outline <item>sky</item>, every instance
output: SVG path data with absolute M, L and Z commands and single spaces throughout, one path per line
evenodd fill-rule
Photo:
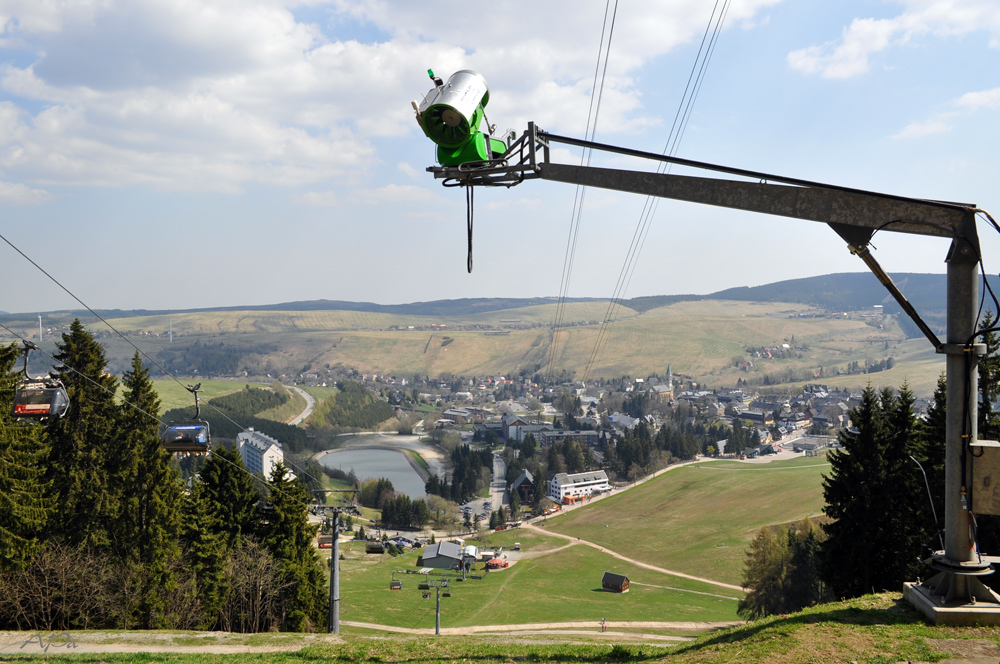
M 530 120 L 551 133 L 584 137 L 602 34 L 612 34 L 594 137 L 601 142 L 661 153 L 665 145 L 714 5 L 710 0 L 620 0 L 611 27 L 607 1 L 455 3 L 417 3 L 400 0 L 0 0 L 0 234 L 94 309 L 165 309 L 249 305 L 318 299 L 395 303 L 477 297 L 558 297 L 576 193 L 571 185 L 539 181 L 475 192 L 474 273 L 466 273 L 466 204 L 463 190 L 443 187 L 424 170 L 434 162 L 434 145 L 421 133 L 410 106 L 431 88 L 427 68 L 445 78 L 460 68 L 481 72 L 490 86 L 489 121 L 522 133 Z M 676 153 L 679 157 L 906 196 L 966 202 L 1000 214 L 1000 4 L 993 0 L 732 0 Z M 823 224 L 665 201 L 660 201 L 624 296 L 699 293 L 865 268 Z M 639 196 L 592 190 L 586 192 L 567 295 L 609 298 L 614 292 L 646 200 Z M 0 243 L 0 311 L 29 312 L 77 308 L 75 300 L 7 245 Z M 891 272 L 944 272 L 948 241 L 883 232 L 874 237 L 875 257 Z M 998 234 L 980 225 L 986 271 L 1000 271 Z M 594 164 L 633 168 L 633 161 L 606 156 Z M 556 157 L 574 163 L 581 154 L 561 149 Z

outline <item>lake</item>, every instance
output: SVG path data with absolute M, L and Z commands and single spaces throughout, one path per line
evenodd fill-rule
M 412 468 L 402 452 L 382 449 L 349 449 L 347 450 L 333 450 L 319 458 L 319 463 L 325 467 L 338 468 L 347 473 L 353 469 L 356 476 L 361 480 L 385 477 L 391 481 L 396 492 L 405 494 L 412 499 L 425 497 L 424 482 L 416 471 Z

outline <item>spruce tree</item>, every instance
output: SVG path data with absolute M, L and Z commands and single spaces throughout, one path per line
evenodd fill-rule
M 826 505 L 824 511 L 833 521 L 822 526 L 828 538 L 823 547 L 824 577 L 836 596 L 857 596 L 873 590 L 881 539 L 881 511 L 877 501 L 882 498 L 882 488 L 885 482 L 882 453 L 886 424 L 881 402 L 870 385 L 863 390 L 861 403 L 849 414 L 856 432 L 842 431 L 838 437 L 841 448 L 828 454 L 831 467 L 830 475 L 824 477 L 823 488 Z
M 284 464 L 277 464 L 268 483 L 268 494 L 265 504 L 266 522 L 263 527 L 263 543 L 281 565 L 286 587 L 282 590 L 281 605 L 281 630 L 286 631 L 308 631 L 322 624 L 327 609 L 324 574 L 312 542 L 318 526 L 308 524 L 309 495 L 298 479 L 293 479 Z
M 877 394 L 870 386 L 864 390 L 861 404 L 850 412 L 854 430 L 839 433 L 839 441 L 843 448 L 830 453 L 831 473 L 824 478 L 825 513 L 834 521 L 822 527 L 828 538 L 822 545 L 823 575 L 835 596 L 857 596 L 865 593 L 899 588 L 904 581 L 916 578 L 921 569 L 917 562 L 922 546 L 929 538 L 927 503 L 923 496 L 922 478 L 909 456 L 918 450 L 916 426 L 912 411 L 913 395 L 904 384 L 896 397 L 888 387 Z
M 203 482 L 195 481 L 188 495 L 184 496 L 180 537 L 183 554 L 183 564 L 193 578 L 203 617 L 200 628 L 209 629 L 218 621 L 225 594 L 224 569 L 226 561 L 224 535 L 220 530 L 217 517 L 211 510 L 212 506 L 207 497 Z
M 57 369 L 57 376 L 65 385 L 70 402 L 66 415 L 59 419 L 50 419 L 47 428 L 50 445 L 46 469 L 46 480 L 52 483 L 60 514 L 53 522 L 51 530 L 71 544 L 79 544 L 103 551 L 110 549 L 109 525 L 121 512 L 109 490 L 109 459 L 112 440 L 121 435 L 117 422 L 118 408 L 113 398 L 118 384 L 114 377 L 105 373 L 107 363 L 103 348 L 76 318 L 57 345 L 58 351 L 54 358 L 62 364 Z
M 18 350 L 13 346 L 0 347 L 0 571 L 22 568 L 28 564 L 44 536 L 44 530 L 54 511 L 55 502 L 49 494 L 50 485 L 42 479 L 43 472 L 40 465 L 47 452 L 44 442 L 43 429 L 37 425 L 19 426 L 11 422 L 7 416 L 12 407 L 15 389 L 20 381 L 19 375 L 10 373 L 18 357 Z
M 260 521 L 257 510 L 259 495 L 255 487 L 257 481 L 245 467 L 240 454 L 236 451 L 219 446 L 213 448 L 199 475 L 204 487 L 205 497 L 208 502 L 210 511 L 217 517 L 215 526 L 218 532 L 222 534 L 226 550 L 232 550 L 243 538 L 256 538 L 260 529 Z
M 120 436 L 113 441 L 111 457 L 115 464 L 111 474 L 115 479 L 113 491 L 121 508 L 119 517 L 111 529 L 120 558 L 140 564 L 149 582 L 139 608 L 139 625 L 144 628 L 162 627 L 165 597 L 176 585 L 172 568 L 180 553 L 178 541 L 182 492 L 179 472 L 170 463 L 171 455 L 162 448 L 158 433 L 159 398 L 136 351 L 129 371 L 123 376 L 124 398 L 120 413 Z

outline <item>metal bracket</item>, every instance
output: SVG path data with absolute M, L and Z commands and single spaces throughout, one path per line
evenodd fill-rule
M 548 152 L 548 144 L 539 138 L 539 132 L 532 121 L 523 135 L 511 143 L 506 151 L 500 158 L 481 162 L 473 162 L 450 167 L 433 166 L 426 169 L 437 179 L 444 179 L 443 185 L 447 187 L 458 186 L 494 186 L 513 187 L 525 180 L 540 178 L 537 160 L 538 148 L 542 148 L 547 160 Z
M 970 352 L 975 356 L 979 357 L 987 355 L 987 345 L 982 343 L 968 345 L 958 344 L 942 344 L 936 349 L 939 354 L 963 356 Z

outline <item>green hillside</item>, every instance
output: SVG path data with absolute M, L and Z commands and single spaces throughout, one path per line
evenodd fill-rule
M 484 541 L 466 541 L 482 548 L 504 546 L 508 549 L 518 540 L 526 557 L 504 570 L 488 573 L 483 579 L 454 584 L 451 597 L 443 601 L 442 627 L 550 622 L 591 621 L 596 625 L 602 618 L 630 621 L 706 622 L 737 621 L 736 608 L 740 592 L 645 569 L 633 569 L 627 564 L 589 546 L 569 544 L 560 539 L 520 530 L 488 536 Z M 393 570 L 417 570 L 415 552 L 398 557 L 366 555 L 362 544 L 349 544 L 342 549 L 347 559 L 343 561 L 341 583 L 341 619 L 411 628 L 434 626 L 434 602 L 424 601 L 415 586 L 422 576 L 396 574 L 403 582 L 403 591 L 389 590 Z M 634 584 L 627 595 L 600 591 L 604 571 L 626 573 Z
M 698 463 L 672 469 L 631 489 L 618 493 L 563 515 L 549 518 L 547 529 L 591 541 L 641 561 L 668 569 L 732 584 L 741 584 L 745 549 L 759 527 L 791 522 L 810 515 L 818 516 L 823 508 L 822 476 L 830 467 L 823 456 L 760 464 L 723 461 Z
M 561 327 L 553 333 L 557 303 L 550 299 L 480 299 L 392 305 L 324 301 L 172 313 L 174 341 L 167 339 L 167 313 L 117 312 L 113 324 L 129 338 L 123 340 L 89 315 L 82 318 L 105 347 L 112 374 L 126 370 L 136 344 L 169 372 L 193 381 L 235 377 L 266 382 L 299 379 L 299 375 L 341 365 L 366 373 L 437 377 L 443 374 L 480 376 L 497 373 L 530 376 L 547 366 L 555 342 L 554 370 L 564 376 L 593 379 L 662 373 L 669 364 L 677 375 L 714 388 L 735 386 L 738 381 L 792 391 L 808 381 L 855 389 L 868 384 L 897 386 L 906 381 L 919 396 L 930 396 L 944 364 L 923 337 L 914 337 L 910 322 L 897 316 L 880 321 L 863 321 L 858 313 L 886 300 L 884 290 L 871 275 L 859 273 L 801 279 L 707 295 L 646 297 L 625 301 L 613 325 L 601 325 L 608 314 L 607 300 L 572 300 L 565 305 Z M 900 274 L 896 280 L 934 327 L 940 323 L 944 276 Z M 52 333 L 41 345 L 46 352 L 53 352 L 57 338 L 76 313 L 60 311 L 42 316 Z M 896 366 L 879 374 L 842 374 L 849 365 L 879 362 L 891 357 Z M 19 334 L 36 335 L 37 323 L 32 317 L 8 315 L 3 318 Z M 785 344 L 794 344 L 794 352 L 780 359 L 753 356 L 748 350 Z M 823 311 L 854 311 L 850 318 L 826 318 Z M 31 370 L 42 372 L 44 357 L 37 353 Z M 754 366 L 748 370 L 739 366 L 750 359 Z M 885 303 L 886 311 L 895 310 L 892 301 Z

